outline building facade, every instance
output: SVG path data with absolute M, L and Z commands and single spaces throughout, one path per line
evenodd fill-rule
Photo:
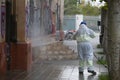
M 63 10 L 64 0 L 0 0 L 0 13 L 1 11 L 0 18 L 0 23 L 1 21 L 0 28 L 0 74 L 6 73 L 9 70 L 27 70 L 31 69 L 32 63 L 32 57 L 33 53 L 31 51 L 31 40 L 33 40 L 37 38 L 41 38 L 40 39 L 44 36 L 51 34 L 55 34 L 56 30 L 61 30 L 63 18 Z

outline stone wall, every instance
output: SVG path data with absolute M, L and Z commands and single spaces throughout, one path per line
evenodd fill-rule
M 49 44 L 45 45 L 40 47 L 41 46 L 37 47 L 34 47 L 33 52 L 35 53 L 34 58 L 34 59 L 39 60 L 37 59 L 42 60 L 68 60 L 77 59 L 77 53 L 73 50 L 71 49 L 67 46 L 62 43 L 64 42 L 62 42 L 58 41 L 60 42 L 56 42 Z

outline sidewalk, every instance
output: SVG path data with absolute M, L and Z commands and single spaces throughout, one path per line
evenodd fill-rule
M 105 69 L 104 66 L 96 64 L 96 59 L 97 61 L 96 57 L 94 60 L 95 64 L 94 63 L 95 67 L 96 72 L 97 70 L 97 75 L 93 76 L 91 76 L 91 74 L 87 72 L 87 71 L 86 69 L 83 76 L 80 76 L 79 73 L 78 69 L 79 63 L 80 62 L 76 59 L 77 60 L 59 60 L 49 61 L 45 61 L 37 60 L 34 64 L 33 62 L 32 70 L 28 72 L 14 71 L 16 72 L 8 72 L 8 74 L 4 76 L 0 76 L 0 80 L 98 80 L 98 75 L 102 73 L 106 73 L 107 71 L 106 67 Z M 95 39 L 91 41 L 94 47 L 94 49 L 95 53 L 99 51 L 101 51 L 101 49 L 97 49 L 96 46 L 98 43 L 99 45 L 98 39 L 98 35 L 99 35 L 98 33 L 96 38 L 97 39 Z M 72 46 L 69 47 L 71 48 L 73 48 L 76 49 L 73 47 L 74 45 L 71 45 L 72 43 L 74 44 L 74 41 L 68 41 L 69 42 L 65 45 L 69 45 L 68 44 Z M 98 55 L 97 55 L 98 57 L 100 56 Z M 70 42 L 70 44 L 68 43 Z
M 78 60 L 66 60 L 64 61 L 46 61 L 40 62 L 42 61 L 36 61 L 38 62 L 34 63 L 32 70 L 29 72 L 18 72 L 20 71 L 12 72 L 8 73 L 6 76 L 2 77 L 0 77 L 0 80 L 98 80 L 98 75 L 100 74 L 99 70 L 99 66 L 95 66 L 96 72 L 97 70 L 97 75 L 93 76 L 91 76 L 91 74 L 87 72 L 87 71 L 86 69 L 83 76 L 80 76 L 78 72 L 79 72 L 78 69 Z M 102 71 L 102 68 L 101 69 Z

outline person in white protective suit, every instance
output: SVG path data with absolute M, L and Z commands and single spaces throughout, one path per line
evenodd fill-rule
M 74 37 L 75 38 L 77 42 L 77 47 L 80 61 L 79 59 L 79 73 L 82 74 L 83 74 L 85 65 L 85 61 L 88 67 L 87 68 L 88 72 L 94 74 L 92 75 L 96 75 L 96 72 L 94 71 L 93 64 L 93 48 L 91 42 L 90 44 L 90 39 L 95 37 L 95 32 L 87 27 L 85 22 L 81 22 L 79 26 L 79 28 L 76 33 Z

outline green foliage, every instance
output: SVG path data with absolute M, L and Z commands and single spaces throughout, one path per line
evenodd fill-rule
M 104 1 L 105 0 L 100 0 L 100 2 Z M 91 1 L 95 1 L 97 0 L 93 0 Z
M 104 10 L 108 10 L 108 4 L 107 3 L 102 7 Z
M 64 9 L 65 10 L 64 13 L 67 14 L 71 15 L 75 14 L 79 14 L 80 12 L 79 8 L 78 10 L 77 7 L 74 5 L 71 6 Z
M 90 15 L 90 16 L 94 15 L 95 16 L 100 15 L 100 9 L 98 7 L 94 7 L 89 4 L 85 6 L 80 6 L 82 12 L 81 13 L 85 15 Z
M 102 59 L 99 59 L 97 62 L 97 64 L 106 65 L 107 65 L 107 64 L 106 60 Z
M 64 14 L 69 15 L 81 14 L 85 15 L 94 16 L 100 15 L 100 9 L 98 7 L 94 7 L 89 4 L 88 5 L 80 4 L 77 6 L 77 0 L 65 0 L 64 7 Z
M 64 0 L 65 5 L 64 3 L 65 7 L 70 5 L 73 4 L 71 5 L 76 5 L 77 1 L 78 0 Z
M 97 54 L 104 54 L 104 52 L 97 52 Z
M 109 76 L 107 75 L 99 75 L 99 79 L 97 80 L 109 80 Z
M 103 47 L 99 44 L 98 43 L 97 48 L 101 48 Z
M 67 14 L 71 15 L 74 14 L 79 13 L 79 9 L 77 9 L 76 2 L 77 4 L 77 0 L 65 0 L 64 3 L 65 1 L 64 6 L 64 13 Z

